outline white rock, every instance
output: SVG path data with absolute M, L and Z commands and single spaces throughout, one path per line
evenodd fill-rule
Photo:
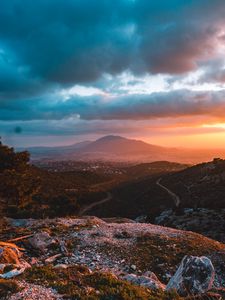
M 70 266 L 66 264 L 58 264 L 53 267 L 57 269 L 58 268 L 66 269 Z
M 201 294 L 206 292 L 211 289 L 214 281 L 215 276 L 215 272 L 214 268 L 210 259 L 206 257 L 185 256 L 182 261 L 178 269 L 175 274 L 170 280 L 166 288 L 166 290 L 174 289 L 177 290 L 178 294 L 182 296 Z
M 62 254 L 56 254 L 56 255 L 49 257 L 46 259 L 45 258 L 45 263 L 52 263 L 58 259 L 58 258 L 62 256 Z
M 136 265 L 131 265 L 131 267 L 130 268 L 134 271 L 136 271 L 137 268 Z

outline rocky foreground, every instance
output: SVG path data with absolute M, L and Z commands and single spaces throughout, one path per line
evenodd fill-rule
M 113 300 L 120 299 L 168 299 L 225 299 L 225 245 L 192 232 L 179 230 L 148 224 L 141 224 L 125 219 L 107 219 L 103 220 L 93 217 L 84 217 L 82 218 L 63 218 L 39 220 L 28 219 L 24 220 L 4 219 L 1 224 L 0 241 L 0 299 L 14 300 L 19 299 L 91 299 Z

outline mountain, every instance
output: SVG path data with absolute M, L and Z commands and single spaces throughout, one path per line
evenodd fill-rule
M 30 152 L 32 159 L 54 159 L 63 160 L 67 159 L 76 160 L 122 160 L 137 160 L 141 158 L 151 155 L 154 160 L 158 160 L 163 157 L 158 154 L 166 154 L 166 148 L 145 143 L 146 142 L 125 138 L 120 136 L 108 135 L 94 141 L 86 141 L 74 144 L 68 146 L 52 147 L 31 147 L 26 149 L 22 148 L 16 150 L 26 150 Z
M 191 164 L 211 160 L 215 157 L 225 157 L 225 150 L 201 150 L 170 148 L 149 144 L 140 140 L 130 139 L 120 136 L 108 135 L 94 141 L 85 141 L 67 146 L 55 147 L 33 147 L 25 149 L 16 149 L 19 150 L 28 150 L 31 154 L 31 158 L 34 160 L 42 159 L 53 160 L 76 160 L 89 161 L 93 160 L 112 161 L 150 162 L 164 160 Z
M 125 137 L 118 136 L 108 135 L 110 136 L 105 136 L 91 143 L 84 148 L 82 149 L 86 151 L 86 152 L 90 152 L 94 153 L 98 152 L 115 154 L 120 155 L 129 154 L 133 155 L 135 154 L 139 155 L 155 153 L 158 151 L 165 151 L 165 148 L 158 146 L 148 144 L 142 141 L 124 138 Z

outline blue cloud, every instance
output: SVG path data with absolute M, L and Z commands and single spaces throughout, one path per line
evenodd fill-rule
M 104 73 L 117 74 L 128 69 L 134 72 L 161 72 L 176 73 L 188 71 L 193 68 L 196 61 L 201 55 L 201 46 L 208 46 L 209 28 L 214 26 L 212 22 L 210 27 L 207 22 L 212 18 L 217 22 L 225 8 L 221 1 L 200 0 L 196 1 L 179 0 L 167 1 L 139 0 L 135 1 L 123 0 L 110 1 L 104 0 L 70 0 L 66 1 L 58 0 L 41 1 L 16 0 L 8 1 L 2 0 L 0 14 L 0 40 L 15 56 L 18 61 L 12 63 L 10 67 L 14 67 L 15 76 L 18 67 L 28 69 L 27 78 L 31 76 L 49 82 L 68 84 L 94 81 Z M 212 16 L 211 12 L 214 8 L 216 12 Z M 4 70 L 0 71 L 4 74 Z
M 103 96 L 75 96 L 65 101 L 55 95 L 27 99 L 18 101 L 14 100 L 10 100 L 2 101 L 0 109 L 1 120 L 6 121 L 23 120 L 21 121 L 42 120 L 63 120 L 71 118 L 86 120 L 144 120 L 157 118 L 186 116 L 199 115 L 210 115 L 219 117 L 223 116 L 223 112 L 225 108 L 225 104 L 224 100 L 225 96 L 225 91 L 203 92 L 197 92 L 186 90 L 175 90 L 177 91 L 153 93 L 149 95 L 130 95 L 126 96 L 122 95 L 106 98 Z
M 217 99 L 224 96 L 220 93 L 212 93 L 206 96 L 206 106 L 202 108 L 202 102 L 197 100 L 198 93 L 182 91 L 146 95 L 118 96 L 112 101 L 105 103 L 102 96 L 82 97 L 75 97 L 65 102 L 54 92 L 78 84 L 92 84 L 105 83 L 101 79 L 104 74 L 111 74 L 113 77 L 126 71 L 139 75 L 164 73 L 172 75 L 177 74 L 185 74 L 207 63 L 206 57 L 213 55 L 214 47 L 225 10 L 224 0 L 172 0 L 168 1 L 160 0 L 138 0 L 134 1 L 126 0 L 41 0 L 37 1 L 23 0 L 1 0 L 0 19 L 0 120 L 60 120 L 79 114 L 82 119 L 90 120 L 95 119 L 109 120 L 114 119 L 142 119 L 165 116 L 176 116 L 180 114 L 191 114 L 210 113 L 214 104 L 221 106 L 222 100 Z M 107 90 L 107 86 L 103 86 L 102 90 Z

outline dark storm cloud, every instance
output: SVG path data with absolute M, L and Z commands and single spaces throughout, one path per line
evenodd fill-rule
M 150 18 L 146 17 L 139 25 L 139 31 L 142 37 L 141 41 L 140 52 L 148 72 L 157 73 L 180 74 L 197 69 L 200 64 L 207 63 L 208 59 L 215 54 L 219 43 L 223 43 L 220 29 L 225 27 L 224 26 L 225 2 L 220 1 L 186 1 L 187 6 L 184 1 L 181 7 L 169 11 L 167 5 L 171 9 L 174 3 L 170 6 L 171 2 L 167 2 L 166 9 L 156 13 L 154 17 Z M 139 1 L 140 5 L 143 1 Z
M 28 75 L 48 81 L 64 83 L 85 82 L 94 80 L 100 76 L 102 72 L 117 73 L 128 67 L 130 62 L 130 56 L 132 52 L 132 45 L 133 41 L 128 37 L 125 31 L 130 22 L 129 13 L 130 8 L 128 1 L 102 1 L 72 0 L 64 1 L 60 0 L 40 1 L 3 1 L 1 2 L 0 19 L 0 41 L 2 41 L 2 49 L 10 49 L 15 57 L 14 68 L 15 76 L 17 76 L 18 68 L 24 67 L 28 69 Z M 8 67 L 10 67 L 12 63 L 8 61 Z
M 18 78 L 18 70 L 22 77 L 31 77 L 49 82 L 58 82 L 65 84 L 94 81 L 104 73 L 116 74 L 128 69 L 134 72 L 156 72 L 177 73 L 189 71 L 196 67 L 197 62 L 207 51 L 211 51 L 212 46 L 211 42 L 217 29 L 216 25 L 219 21 L 225 6 L 222 1 L 216 1 L 201 0 L 195 1 L 179 0 L 164 1 L 142 0 L 118 0 L 114 1 L 108 0 L 70 0 L 66 1 L 60 0 L 39 1 L 19 0 L 6 1 L 2 0 L 0 14 L 0 46 L 5 52 L 5 56 L 9 55 L 9 60 L 5 62 L 5 68 L 0 72 L 10 72 L 10 79 Z M 10 86 L 17 88 L 23 86 L 23 82 L 16 82 Z M 10 59 L 10 53 L 14 57 Z

